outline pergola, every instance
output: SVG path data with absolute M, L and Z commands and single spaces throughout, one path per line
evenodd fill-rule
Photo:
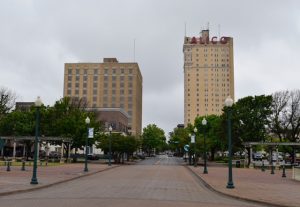
M 271 146 L 273 148 L 271 149 L 276 148 L 277 150 L 278 146 L 300 146 L 300 143 L 298 142 L 245 142 L 242 144 L 246 147 L 250 148 L 250 154 L 247 156 L 250 156 L 250 165 L 252 162 L 252 146 L 261 145 Z
M 46 147 L 46 155 L 49 155 L 49 151 L 47 151 L 48 148 L 49 150 L 49 145 L 48 147 L 49 142 L 57 141 L 61 142 L 61 161 L 63 157 L 64 143 L 70 143 L 71 143 L 72 139 L 71 138 L 61 137 L 48 137 L 42 136 L 40 137 L 39 138 L 39 143 L 42 144 L 45 142 Z M 32 141 L 36 140 L 34 136 L 3 136 L 5 137 L 0 137 L 1 139 L 8 141 L 12 142 L 13 146 L 13 154 L 12 159 L 15 159 L 16 157 L 16 151 L 17 143 L 20 142 L 28 140 Z M 23 145 L 23 157 L 25 157 L 26 147 L 27 146 Z M 4 153 L 4 146 L 1 150 L 1 154 L 3 157 Z M 70 152 L 70 144 L 68 144 L 69 148 L 68 153 L 69 151 L 68 157 L 71 157 L 69 156 Z M 38 146 L 40 146 L 39 144 Z M 39 153 L 39 150 L 38 151 Z

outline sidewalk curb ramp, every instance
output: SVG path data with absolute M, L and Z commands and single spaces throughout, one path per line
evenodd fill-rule
M 88 173 L 90 172 L 81 175 L 70 178 L 63 180 L 58 181 L 53 183 L 43 185 L 29 188 L 26 189 L 16 190 L 5 192 L 0 193 L 0 197 L 3 196 L 16 194 L 28 192 L 35 191 L 41 189 L 47 188 L 56 185 L 64 183 L 75 180 L 81 178 L 89 176 L 105 171 L 119 167 L 121 166 L 119 164 L 118 166 L 114 166 L 104 169 L 98 170 L 94 172 Z
M 274 203 L 257 200 L 252 199 L 238 196 L 233 195 L 225 193 L 214 188 L 210 185 L 189 167 L 185 165 L 184 167 L 190 172 L 206 187 L 211 191 L 223 196 L 236 199 L 239 200 L 250 202 L 257 204 L 261 204 L 266 206 L 283 207 L 292 207 L 289 205 L 290 206 L 285 205 L 281 205 Z

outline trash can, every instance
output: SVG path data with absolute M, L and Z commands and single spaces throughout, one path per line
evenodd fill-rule
M 241 162 L 242 161 L 238 160 L 236 162 L 236 168 L 240 168 Z

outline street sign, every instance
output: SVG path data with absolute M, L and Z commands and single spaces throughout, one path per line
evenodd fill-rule
M 184 149 L 187 153 L 189 150 L 189 145 L 185 145 L 184 148 Z
M 191 143 L 195 143 L 195 135 L 192 135 L 191 138 Z
M 5 144 L 5 140 L 4 140 L 0 138 L 0 150 L 2 150 L 2 148 L 3 148 Z
M 94 138 L 94 128 L 89 128 L 88 131 L 88 138 Z

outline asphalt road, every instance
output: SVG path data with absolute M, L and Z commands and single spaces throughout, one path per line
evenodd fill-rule
M 210 191 L 193 175 L 184 167 L 180 165 L 183 161 L 179 158 L 163 156 L 153 158 L 149 158 L 139 164 L 119 167 L 93 175 L 62 184 L 36 191 L 0 197 L 0 206 L 11 207 L 36 207 L 34 206 L 44 207 L 65 206 L 80 207 L 84 206 L 89 207 L 104 207 L 109 206 L 124 207 L 128 206 L 133 207 L 143 207 L 178 206 L 185 207 L 202 206 L 209 207 L 216 206 L 220 207 L 225 206 L 231 207 L 240 206 L 246 206 L 251 207 L 260 205 L 240 201 L 221 196 Z

